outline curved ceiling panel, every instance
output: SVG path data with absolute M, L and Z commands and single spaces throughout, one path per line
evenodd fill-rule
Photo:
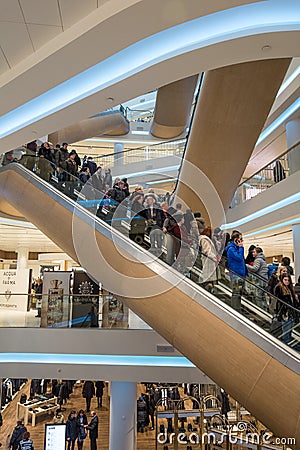
M 40 61 L 27 61 L 26 73 L 14 73 L 14 80 L 0 79 L 1 91 L 1 104 L 0 135 L 6 148 L 13 148 L 23 143 L 88 117 L 108 108 L 108 98 L 114 98 L 116 105 L 163 85 L 199 72 L 240 62 L 260 59 L 262 56 L 270 58 L 299 55 L 298 35 L 300 31 L 299 6 L 298 2 L 288 0 L 283 3 L 276 0 L 266 2 L 259 2 L 201 16 L 187 22 L 185 15 L 180 15 L 182 23 L 159 32 L 155 26 L 153 13 L 157 19 L 157 11 L 151 6 L 153 10 L 148 16 L 152 23 L 152 32 L 146 37 L 140 38 L 143 34 L 141 30 L 139 40 L 135 34 L 135 42 L 122 49 L 109 55 L 99 55 L 99 49 L 95 49 L 95 42 L 109 42 L 108 35 L 121 27 L 111 27 L 101 39 L 95 29 L 83 38 L 77 37 L 71 44 L 56 48 L 53 54 L 44 57 L 43 64 L 48 62 L 46 66 L 35 72 Z M 72 66 L 79 53 L 84 55 L 88 53 L 92 54 L 89 63 L 85 62 L 85 67 L 70 76 L 69 70 L 63 71 L 63 75 L 51 74 L 53 88 L 49 90 L 46 78 L 39 75 L 48 71 L 48 67 Z M 140 12 L 142 19 L 147 10 L 145 2 L 141 2 L 146 9 Z M 124 23 L 130 22 L 128 15 L 121 28 L 125 30 Z M 13 110 L 16 104 L 21 105 L 21 98 L 24 104 Z
M 153 121 L 151 128 L 151 134 L 157 138 L 166 139 L 171 139 L 181 135 L 185 130 L 188 123 L 198 77 L 198 74 L 190 77 L 171 83 L 160 88 L 157 93 L 155 111 Z
M 117 136 L 126 135 L 129 131 L 129 123 L 125 117 L 118 111 L 108 113 L 104 113 L 98 116 L 87 119 L 73 125 L 71 125 L 56 132 L 48 135 L 49 141 L 55 144 L 65 142 L 72 143 L 93 137 L 105 135 Z

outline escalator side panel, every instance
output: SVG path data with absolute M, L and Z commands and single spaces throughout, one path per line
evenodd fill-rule
M 299 419 L 300 415 L 300 375 L 288 368 L 238 331 L 219 318 L 200 303 L 206 293 L 194 287 L 183 279 L 177 287 L 170 287 L 170 283 L 163 275 L 160 279 L 162 295 L 151 295 L 146 291 L 147 299 L 128 297 L 124 299 L 128 306 L 176 348 L 249 410 L 263 423 L 278 435 L 300 439 Z M 18 165 L 12 166 L 0 170 L 0 187 L 6 201 L 32 222 L 54 242 L 74 259 L 78 260 L 73 241 L 73 230 L 72 226 L 74 203 L 50 189 L 47 185 Z M 84 245 L 89 234 L 95 234 L 97 243 L 107 262 L 119 272 L 119 287 L 123 285 L 125 293 L 128 281 L 123 273 L 129 277 L 149 278 L 157 275 L 151 268 L 151 264 L 142 264 L 131 256 L 127 250 L 131 244 L 128 241 L 126 250 L 116 247 L 110 236 L 115 232 L 96 229 L 88 213 L 83 211 L 78 219 L 82 232 L 77 238 Z M 89 250 L 89 267 L 85 267 L 97 279 L 106 285 L 107 280 L 104 266 L 98 263 L 98 249 L 91 246 Z M 187 291 L 181 288 L 188 283 Z M 224 320 L 227 313 L 224 309 Z

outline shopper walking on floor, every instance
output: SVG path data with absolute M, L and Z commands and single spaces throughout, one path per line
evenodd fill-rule
M 90 450 L 97 450 L 98 427 L 99 420 L 95 412 L 96 411 L 92 411 L 91 414 L 91 420 L 89 424 L 85 426 L 88 431 L 89 429 L 90 445 Z
M 75 442 L 77 437 L 77 425 L 76 414 L 74 410 L 70 412 L 70 414 L 66 423 L 66 432 L 67 450 L 74 450 L 75 446 Z
M 83 388 L 82 395 L 86 400 L 86 412 L 90 412 L 91 399 L 94 397 L 95 393 L 95 387 L 93 381 L 88 380 L 86 381 L 85 382 Z
M 24 433 L 28 431 L 27 430 L 25 426 L 23 424 L 21 420 L 20 420 L 16 422 L 18 423 L 17 424 L 13 431 L 9 444 L 9 448 L 12 448 L 12 450 L 17 450 L 19 444 L 23 438 Z
M 103 392 L 105 385 L 106 384 L 102 381 L 96 381 L 95 386 L 96 384 L 96 394 L 98 406 L 98 408 L 101 408 L 102 406 L 102 402 Z
M 77 417 L 76 422 L 77 420 L 77 435 L 78 439 L 77 442 L 78 446 L 78 450 L 82 450 L 84 441 L 86 439 L 87 435 L 86 428 L 85 430 L 85 425 L 87 425 L 88 421 L 87 422 L 87 417 L 83 410 L 81 409 L 78 414 Z
M 26 431 L 23 435 L 23 438 L 20 442 L 18 446 L 18 450 L 34 450 L 33 442 L 30 438 L 30 433 Z

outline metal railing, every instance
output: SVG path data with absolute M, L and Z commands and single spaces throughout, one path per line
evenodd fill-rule
M 94 158 L 94 161 L 99 165 L 106 168 L 111 168 L 123 166 L 129 164 L 165 157 L 172 156 L 178 156 L 182 157 L 184 151 L 186 139 L 180 139 L 166 142 L 143 146 L 134 149 L 126 150 L 120 152 L 110 153 L 105 155 L 99 156 Z
M 70 293 L 64 292 L 60 295 L 49 292 L 46 294 L 35 293 L 33 289 L 31 293 L 0 293 L 0 327 L 28 327 L 33 328 L 37 327 L 48 328 L 81 328 L 126 329 L 140 329 L 149 328 L 143 321 L 136 316 L 131 320 L 131 312 L 126 305 L 112 294 L 84 295 L 86 294 Z
M 300 169 L 300 159 L 299 155 L 300 149 L 300 141 L 299 141 L 275 159 L 269 163 L 262 169 L 244 181 L 238 186 L 231 204 L 231 207 L 236 206 L 252 198 L 290 176 L 291 175 Z M 295 160 L 295 156 L 298 159 L 298 165 Z

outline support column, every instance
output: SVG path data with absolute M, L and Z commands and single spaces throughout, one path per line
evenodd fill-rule
M 300 117 L 290 121 L 286 125 L 286 133 L 287 147 L 289 148 L 295 144 L 300 141 Z M 295 148 L 288 154 L 288 158 L 289 172 L 290 175 L 300 170 L 300 145 Z
M 292 227 L 293 238 L 294 258 L 295 278 L 296 283 L 300 274 L 300 224 L 293 224 Z
M 136 450 L 136 408 L 137 386 L 135 382 L 112 382 L 110 389 L 110 427 L 109 446 L 109 450 Z
M 123 163 L 124 161 L 124 154 L 117 154 L 124 151 L 124 144 L 122 143 L 118 143 L 118 142 L 114 144 L 114 151 L 115 155 L 114 156 L 114 161 L 115 165 L 119 165 Z
M 17 269 L 27 269 L 28 267 L 28 255 L 29 251 L 28 248 L 23 247 L 19 247 L 17 250 L 17 256 L 18 254 L 17 263 Z

